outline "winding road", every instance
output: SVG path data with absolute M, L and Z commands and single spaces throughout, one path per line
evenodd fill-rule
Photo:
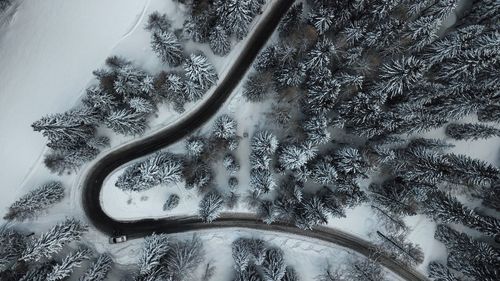
M 162 219 L 145 219 L 134 221 L 117 221 L 110 217 L 104 212 L 100 203 L 100 192 L 106 177 L 121 165 L 166 147 L 179 141 L 201 126 L 215 115 L 242 79 L 256 57 L 277 27 L 280 20 L 294 1 L 290 0 L 271 0 L 275 2 L 269 12 L 261 19 L 245 45 L 240 55 L 210 97 L 200 106 L 188 115 L 172 125 L 152 135 L 134 142 L 110 152 L 97 161 L 84 175 L 82 193 L 82 205 L 89 220 L 99 231 L 111 236 L 117 232 L 124 234 L 131 238 L 139 238 L 154 233 L 177 233 L 196 230 L 220 228 L 245 228 L 263 231 L 288 233 L 313 238 L 347 248 L 365 256 L 372 256 L 377 255 L 377 260 L 388 269 L 405 280 L 414 281 L 427 280 L 423 275 L 408 267 L 384 255 L 377 254 L 373 244 L 353 235 L 334 229 L 323 227 L 317 227 L 312 230 L 301 230 L 292 225 L 281 223 L 269 225 L 262 222 L 255 217 L 247 214 L 224 214 L 217 220 L 209 224 L 202 222 L 199 217 L 173 217 Z

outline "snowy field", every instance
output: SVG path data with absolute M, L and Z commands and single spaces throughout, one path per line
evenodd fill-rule
M 23 0 L 14 13 L 0 27 L 0 107 L 0 152 L 2 176 L 2 196 L 0 200 L 0 206 L 6 207 L 27 190 L 33 188 L 30 184 L 38 184 L 55 177 L 43 172 L 37 176 L 35 171 L 40 169 L 46 141 L 41 134 L 34 132 L 30 126 L 32 122 L 49 113 L 61 112 L 70 108 L 76 104 L 92 77 L 92 71 L 101 66 L 104 61 L 127 36 L 136 29 L 139 20 L 149 1 L 130 0 L 110 1 L 88 0 L 74 0 L 70 1 L 54 0 L 41 1 Z

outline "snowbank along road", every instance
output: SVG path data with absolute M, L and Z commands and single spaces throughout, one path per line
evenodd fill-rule
M 156 220 L 152 219 L 146 219 L 125 222 L 115 220 L 107 215 L 100 204 L 100 193 L 104 181 L 111 172 L 123 164 L 166 147 L 182 139 L 201 126 L 213 116 L 224 103 L 242 79 L 256 57 L 277 27 L 282 17 L 295 1 L 287 0 L 277 0 L 271 8 L 269 14 L 261 19 L 257 27 L 242 50 L 241 54 L 233 64 L 228 73 L 205 103 L 196 109 L 187 117 L 152 135 L 110 152 L 89 168 L 83 180 L 82 197 L 82 205 L 89 220 L 98 230 L 108 235 L 124 234 L 131 238 L 139 238 L 154 233 L 175 233 L 205 229 L 238 227 L 275 232 L 285 232 L 317 239 L 353 250 L 365 256 L 373 256 L 376 252 L 372 244 L 357 237 L 338 230 L 317 227 L 312 230 L 302 230 L 288 224 L 278 223 L 267 225 L 253 216 L 240 214 L 226 214 L 210 224 L 204 223 L 197 217 L 168 218 Z M 428 280 L 419 273 L 384 255 L 378 255 L 377 258 L 381 264 L 405 280 Z

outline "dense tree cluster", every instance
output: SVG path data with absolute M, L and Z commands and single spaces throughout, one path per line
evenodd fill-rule
M 204 259 L 203 243 L 195 235 L 192 239 L 184 241 L 171 240 L 164 234 L 154 234 L 145 238 L 141 254 L 139 258 L 139 271 L 135 280 L 139 281 L 154 280 L 176 280 L 183 281 L 192 280 L 194 272 Z
M 183 178 L 183 163 L 180 157 L 167 152 L 157 152 L 146 159 L 135 163 L 125 169 L 123 173 L 119 176 L 115 184 L 119 188 L 125 191 L 141 191 L 146 190 L 161 184 L 166 185 L 180 182 Z
M 257 14 L 259 14 L 264 1 L 260 0 L 241 0 L 243 1 L 231 0 L 227 1 L 221 0 L 213 1 L 191 1 L 188 5 L 188 16 L 185 21 L 183 30 L 186 37 L 196 42 L 203 43 L 209 43 L 212 50 L 216 55 L 223 56 L 227 55 L 231 48 L 231 39 L 242 40 L 247 34 L 251 23 Z
M 233 256 L 235 272 L 232 280 L 237 281 L 244 281 L 248 280 L 257 281 L 296 281 L 300 280 L 298 275 L 293 267 L 287 265 L 284 259 L 284 254 L 282 250 L 274 247 L 270 247 L 262 240 L 251 238 L 239 238 L 232 243 L 232 256 Z
M 85 268 L 83 262 L 92 258 L 93 254 L 91 250 L 78 245 L 75 251 L 74 247 L 74 243 L 82 239 L 82 235 L 87 231 L 87 226 L 72 218 L 68 218 L 52 227 L 46 232 L 39 235 L 34 233 L 29 234 L 17 229 L 4 226 L 0 228 L 0 279 L 7 281 L 42 281 L 49 280 L 54 281 L 71 279 L 75 269 Z M 113 261 L 108 254 L 102 254 L 96 258 L 94 262 L 89 264 L 87 270 L 80 276 L 78 280 L 83 281 L 101 281 L 105 279 L 112 268 Z M 69 253 L 62 254 L 69 251 Z
M 64 196 L 64 188 L 60 182 L 50 182 L 35 189 L 24 195 L 11 205 L 8 212 L 4 217 L 4 219 L 21 221 L 35 217 L 42 211 L 54 204 L 62 200 Z

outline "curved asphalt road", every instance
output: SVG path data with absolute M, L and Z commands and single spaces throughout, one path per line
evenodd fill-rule
M 256 218 L 245 214 L 227 214 L 210 224 L 203 223 L 198 217 L 171 218 L 158 220 L 146 219 L 135 221 L 117 221 L 107 215 L 103 210 L 100 204 L 100 191 L 106 177 L 115 169 L 128 162 L 166 147 L 180 140 L 201 126 L 214 115 L 227 99 L 243 77 L 260 51 L 278 26 L 280 20 L 294 1 L 290 0 L 277 0 L 268 15 L 262 18 L 246 45 L 228 73 L 205 103 L 187 117 L 169 127 L 154 134 L 113 151 L 106 155 L 91 167 L 84 179 L 82 194 L 82 204 L 89 221 L 100 231 L 111 236 L 117 232 L 124 234 L 131 238 L 143 237 L 152 233 L 176 233 L 197 230 L 219 228 L 230 228 L 234 227 L 254 229 L 273 232 L 284 232 L 317 239 L 351 249 L 365 256 L 373 256 L 375 252 L 372 244 L 355 236 L 337 230 L 321 227 L 307 231 L 299 229 L 292 225 L 281 223 L 267 225 Z M 427 280 L 424 276 L 388 257 L 379 255 L 378 259 L 381 264 L 393 272 L 406 280 L 416 281 Z

